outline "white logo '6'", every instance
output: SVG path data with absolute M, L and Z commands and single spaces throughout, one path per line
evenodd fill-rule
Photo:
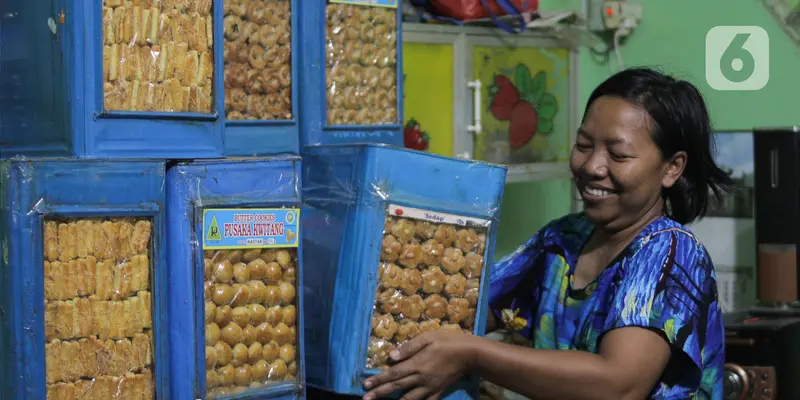
M 763 28 L 755 26 L 718 26 L 710 29 L 706 36 L 706 58 L 705 69 L 707 82 L 713 89 L 723 91 L 752 91 L 759 90 L 765 87 L 769 80 L 769 35 Z

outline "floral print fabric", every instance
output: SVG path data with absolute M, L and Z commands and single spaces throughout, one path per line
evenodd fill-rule
M 549 224 L 514 252 L 495 264 L 491 271 L 490 307 L 499 319 L 504 310 L 518 311 L 518 316 L 528 322 L 519 332 L 532 341 L 535 348 L 544 349 L 579 350 L 597 353 L 603 333 L 622 327 L 641 327 L 660 331 L 673 347 L 673 357 L 680 351 L 690 360 L 673 377 L 659 381 L 649 396 L 653 399 L 722 399 L 722 381 L 724 361 L 724 327 L 718 299 L 715 272 L 708 253 L 688 229 L 666 217 L 659 218 L 646 227 L 618 257 L 592 282 L 584 288 L 573 288 L 572 277 L 578 257 L 593 231 L 593 224 L 581 214 L 571 214 Z

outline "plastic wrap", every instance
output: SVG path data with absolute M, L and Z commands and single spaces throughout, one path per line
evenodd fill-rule
M 481 221 L 467 225 L 464 221 L 475 222 L 469 218 L 446 215 L 429 211 L 390 206 L 383 231 L 378 283 L 372 320 L 371 334 L 367 354 L 366 368 L 386 368 L 389 352 L 405 341 L 412 339 L 424 332 L 446 329 L 471 333 L 474 328 L 480 288 L 489 221 Z
M 209 398 L 242 392 L 248 389 L 277 383 L 297 381 L 297 340 L 296 323 L 297 317 L 296 298 L 297 294 L 296 281 L 297 254 L 295 249 L 265 249 L 253 248 L 248 250 L 204 251 L 204 271 L 206 384 Z
M 442 329 L 483 335 L 488 311 L 486 293 L 488 273 L 485 260 L 492 259 L 506 170 L 501 166 L 444 157 L 383 145 L 357 144 L 308 148 L 304 156 L 304 264 L 308 273 L 304 274 L 305 291 L 314 295 L 305 297 L 308 360 L 329 360 L 325 363 L 308 363 L 308 385 L 348 395 L 363 395 L 362 381 L 385 367 L 389 353 L 400 344 L 424 332 Z M 456 384 L 447 399 L 468 398 L 477 391 L 477 383 L 464 381 Z
M 185 0 L 102 0 L 103 70 L 104 109 L 112 111 L 198 112 L 209 113 L 213 112 L 212 79 L 214 73 L 212 0 L 189 1 Z
M 397 9 L 392 8 L 345 4 L 328 4 L 326 10 L 326 59 L 327 123 L 333 125 L 359 125 L 392 124 L 398 123 L 397 72 Z
M 176 244 L 170 256 L 171 274 L 176 281 L 170 307 L 173 313 L 171 335 L 173 343 L 193 342 L 194 346 L 175 347 L 172 356 L 177 369 L 173 392 L 176 397 L 213 399 L 235 394 L 244 398 L 274 398 L 291 393 L 287 399 L 299 394 L 303 374 L 302 307 L 298 286 L 301 279 L 299 245 L 300 238 L 299 157 L 275 157 L 180 163 L 168 171 L 168 184 L 173 188 L 168 199 L 169 241 Z M 186 313 L 187 303 L 194 313 Z
M 292 33 L 290 0 L 224 0 L 224 20 L 225 110 L 227 120 L 292 120 L 292 70 L 291 43 Z
M 99 0 L 50 2 L 28 1 L 4 2 L 0 56 L 0 116 L 0 159 L 16 156 L 127 160 L 211 159 L 224 157 L 227 153 L 224 117 L 222 46 L 215 46 L 215 42 L 223 43 L 222 2 L 209 0 Z
M 95 398 L 114 399 L 132 398 L 154 399 L 151 269 L 150 258 L 152 223 L 148 218 L 83 218 L 79 219 L 47 219 L 44 223 L 44 247 L 45 343 L 47 399 Z
M 4 399 L 153 399 L 160 396 L 168 379 L 161 331 L 162 313 L 158 312 L 163 296 L 164 255 L 162 244 L 165 164 L 156 161 L 61 160 L 50 159 L 16 159 L 0 162 L 0 238 L 3 244 L 0 265 L 0 303 L 3 310 L 0 349 L 3 367 L 0 376 Z

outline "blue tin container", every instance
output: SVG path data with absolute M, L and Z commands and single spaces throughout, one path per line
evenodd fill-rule
M 349 4 L 333 3 L 322 1 L 306 4 L 300 17 L 300 36 L 302 40 L 301 76 L 302 84 L 301 146 L 309 146 L 362 142 L 383 143 L 403 147 L 402 123 L 403 85 L 401 28 L 403 14 L 397 10 L 397 0 L 386 0 L 375 2 L 354 1 Z M 372 3 L 376 5 L 360 5 L 355 3 Z
M 299 96 L 299 53 L 302 49 L 300 38 L 293 32 L 308 4 L 297 0 L 262 2 L 261 7 L 251 7 L 248 1 L 224 6 L 225 111 L 225 147 L 227 156 L 256 156 L 299 153 L 299 130 L 298 126 Z
M 506 167 L 445 157 L 382 145 L 363 144 L 311 147 L 304 157 L 304 252 L 307 268 L 305 282 L 306 303 L 307 373 L 309 385 L 342 394 L 363 395 L 361 383 L 385 364 L 388 353 L 399 343 L 424 331 L 439 329 L 462 329 L 478 335 L 484 335 L 488 296 L 487 261 L 492 259 L 506 171 Z M 469 398 L 477 388 L 476 382 L 465 382 L 447 398 Z
M 39 159 L 21 160 L 0 161 L 0 235 L 5 253 L 0 260 L 0 297 L 3 309 L 1 334 L 2 376 L 3 399 L 85 398 L 95 396 L 108 399 L 119 390 L 129 397 L 168 399 L 167 384 L 170 380 L 165 317 L 166 257 L 164 250 L 164 205 L 165 163 L 155 161 L 119 161 Z
M 300 180 L 300 157 L 276 157 L 257 159 L 237 159 L 176 164 L 167 171 L 167 209 L 170 274 L 170 341 L 175 345 L 170 355 L 174 375 L 169 392 L 175 399 L 232 397 L 237 398 L 303 399 L 304 395 L 303 303 L 298 288 L 302 279 L 302 254 L 297 252 L 302 234 L 299 230 Z M 257 387 L 244 391 L 250 385 Z
M 3 156 L 72 156 L 92 158 L 161 158 L 184 159 L 222 157 L 224 150 L 224 111 L 222 46 L 213 45 L 223 41 L 223 24 L 212 21 L 222 21 L 222 2 L 208 0 L 195 2 L 142 0 L 92 0 L 4 2 L 0 8 L 4 19 L 0 33 L 4 44 L 0 50 L 0 67 L 4 72 L 0 78 L 0 112 L 5 116 L 0 131 L 0 148 Z

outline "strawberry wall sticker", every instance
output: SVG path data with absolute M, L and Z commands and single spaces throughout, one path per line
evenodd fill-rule
M 527 66 L 519 63 L 514 71 L 513 82 L 506 75 L 495 75 L 493 84 L 489 89 L 489 100 L 490 112 L 499 121 L 509 121 L 508 135 L 511 150 L 516 150 L 529 143 L 536 134 L 549 135 L 553 130 L 553 120 L 558 111 L 558 101 L 554 95 L 546 91 L 547 77 L 546 72 L 538 71 L 533 77 Z
M 430 138 L 428 134 L 421 130 L 421 125 L 413 118 L 408 121 L 404 128 L 404 146 L 407 148 L 422 151 L 424 151 L 428 149 L 430 142 Z
M 494 80 L 494 84 L 490 89 L 490 109 L 493 116 L 497 119 L 503 121 L 507 121 L 511 119 L 512 111 L 515 105 L 519 103 L 520 99 L 520 94 L 510 79 L 503 75 L 495 75 Z

